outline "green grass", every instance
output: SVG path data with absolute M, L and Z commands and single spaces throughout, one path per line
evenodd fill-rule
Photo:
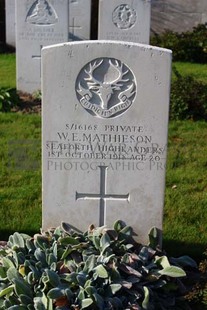
M 183 75 L 191 75 L 196 79 L 202 82 L 207 83 L 207 64 L 201 64 L 182 62 L 176 62 L 172 65 L 175 66 L 179 73 L 180 73 Z
M 5 240 L 12 231 L 22 231 L 30 233 L 38 232 L 41 225 L 41 187 L 40 150 L 40 124 L 41 120 L 39 115 L 34 115 L 2 114 L 1 112 L 0 117 L 0 201 L 1 214 L 0 221 L 0 240 Z
M 169 142 L 167 172 L 166 183 L 166 194 L 164 214 L 164 247 L 170 254 L 175 256 L 183 254 L 187 254 L 196 258 L 200 257 L 207 246 L 207 230 L 206 226 L 207 220 L 207 175 L 206 171 L 207 165 L 207 123 L 203 122 L 182 121 L 175 121 L 170 123 L 169 130 Z M 0 200 L 1 206 L 0 229 L 0 239 L 6 239 L 13 231 L 22 231 L 31 234 L 38 232 L 41 226 L 41 153 L 40 149 L 41 131 L 40 124 L 42 120 L 39 115 L 2 114 L 0 116 L 0 156 L 1 160 L 0 165 Z
M 206 171 L 207 167 L 207 123 L 203 122 L 182 121 L 170 122 L 169 130 L 168 157 L 166 183 L 166 192 L 164 216 L 164 242 L 169 251 L 180 253 L 187 252 L 194 256 L 200 255 L 207 246 L 207 194 L 207 175 Z
M 16 88 L 16 65 L 15 63 L 16 59 L 15 54 L 0 54 L 0 87 L 11 88 Z

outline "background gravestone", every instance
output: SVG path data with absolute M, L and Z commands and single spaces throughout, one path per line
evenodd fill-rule
M 140 241 L 146 242 L 149 229 L 154 226 L 162 230 L 162 220 L 165 180 L 166 153 L 171 66 L 171 51 L 140 44 L 106 41 L 89 41 L 85 42 L 69 43 L 43 49 L 43 136 L 42 140 L 43 162 L 43 229 L 57 226 L 63 220 L 71 224 L 81 231 L 85 231 L 90 224 L 111 226 L 117 218 L 125 221 L 134 228 Z
M 90 40 L 90 34 L 91 12 L 91 0 L 69 0 L 69 41 L 84 40 Z M 15 33 L 15 0 L 6 0 L 6 41 L 8 45 L 15 47 L 15 40 L 16 42 Z
M 40 76 L 41 52 L 41 48 L 45 46 L 68 41 L 68 0 L 16 0 L 16 40 L 17 74 L 17 89 L 24 92 L 33 93 L 41 88 Z
M 15 1 L 13 0 L 6 0 L 6 43 L 10 46 L 15 47 L 15 40 L 16 42 L 15 33 Z
M 150 0 L 139 0 L 135 1 L 129 0 L 122 1 L 118 0 L 100 0 L 99 5 L 99 25 L 98 36 L 99 40 L 105 39 L 110 40 L 131 41 L 133 42 L 149 44 L 150 32 L 150 11 L 151 7 Z
M 90 38 L 90 33 L 91 13 L 91 0 L 69 0 L 69 41 L 85 40 L 89 40 Z

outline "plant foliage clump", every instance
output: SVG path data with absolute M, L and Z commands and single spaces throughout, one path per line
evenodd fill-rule
M 177 71 L 175 67 L 174 69 L 175 78 L 172 83 L 171 89 L 170 106 L 170 119 L 175 120 L 184 120 L 188 119 L 199 120 L 207 120 L 207 85 L 197 80 L 193 77 L 188 75 L 189 76 L 183 76 Z
M 182 61 L 200 63 L 207 63 L 207 26 L 201 24 L 193 28 L 193 31 L 190 31 L 179 33 L 171 31 L 167 31 L 161 35 L 157 35 L 153 36 L 151 40 L 151 44 L 154 45 L 171 49 L 173 52 L 173 61 Z
M 20 99 L 19 98 L 17 94 L 15 89 L 10 89 L 0 88 L 0 112 L 10 112 L 12 108 L 18 105 Z
M 86 309 L 132 309 L 136 310 L 147 309 L 157 310 L 162 309 L 189 309 L 179 307 L 183 290 L 183 285 L 179 279 L 186 276 L 183 266 L 190 265 L 195 267 L 195 262 L 188 257 L 182 257 L 178 259 L 170 259 L 156 246 L 156 228 L 152 230 L 150 234 L 151 245 L 145 246 L 137 243 L 133 238 L 133 232 L 131 227 L 127 226 L 121 221 L 117 221 L 112 229 L 91 226 L 86 233 L 75 232 L 68 224 L 63 223 L 61 227 L 36 235 L 32 238 L 27 235 L 16 233 L 10 236 L 7 246 L 0 251 L 0 308 L 10 310 L 34 310 L 51 310 L 55 309 L 64 310 L 71 309 L 75 310 Z

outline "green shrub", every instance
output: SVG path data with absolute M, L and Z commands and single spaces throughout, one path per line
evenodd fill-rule
M 175 67 L 173 69 L 175 75 L 175 79 L 173 79 L 171 88 L 170 109 L 170 120 L 183 120 L 187 119 L 200 120 L 207 120 L 207 85 L 197 80 L 191 76 L 183 76 L 177 71 Z
M 183 286 L 180 279 L 186 276 L 184 266 L 196 268 L 195 262 L 188 257 L 174 258 L 169 259 L 157 246 L 157 231 L 154 227 L 149 235 L 151 242 L 149 246 L 144 246 L 135 242 L 132 229 L 121 221 L 117 221 L 114 225 L 114 230 L 103 227 L 96 228 L 91 225 L 86 233 L 75 232 L 68 224 L 63 223 L 62 227 L 36 235 L 32 238 L 24 234 L 14 233 L 9 239 L 7 246 L 0 251 L 0 309 L 17 310 L 47 310 L 60 309 L 64 310 L 97 309 L 107 310 L 112 309 L 152 310 L 183 309 L 189 309 L 181 295 L 183 294 Z
M 32 95 L 33 99 L 39 101 L 43 100 L 42 99 L 42 95 L 41 90 L 39 90 L 35 91 Z
M 183 61 L 201 63 L 207 63 L 207 29 L 206 25 L 199 25 L 193 29 L 193 31 L 184 32 L 182 33 L 178 33 L 170 31 L 166 31 L 166 32 L 160 35 L 156 35 L 151 38 L 151 44 L 157 46 L 168 48 L 173 51 L 173 61 Z
M 11 109 L 17 105 L 18 105 L 19 101 L 20 100 L 18 95 L 17 94 L 15 89 L 10 89 L 0 88 L 0 112 L 7 112 L 11 111 Z

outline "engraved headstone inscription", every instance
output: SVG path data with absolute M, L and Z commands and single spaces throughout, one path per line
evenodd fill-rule
M 33 93 L 41 88 L 41 48 L 45 46 L 68 41 L 68 0 L 16 0 L 15 4 L 16 6 L 16 51 L 17 73 L 17 89 L 24 92 Z
M 59 225 L 61 221 L 65 221 L 80 230 L 85 232 L 90 224 L 111 226 L 117 219 L 121 219 L 133 227 L 140 241 L 146 242 L 149 229 L 154 226 L 162 230 L 162 221 L 165 179 L 165 171 L 171 64 L 171 51 L 146 45 L 113 41 L 82 41 L 68 43 L 50 47 L 44 47 L 42 51 L 43 93 L 43 137 L 42 141 L 43 163 L 43 229 Z
M 5 4 L 6 6 L 6 43 L 10 46 L 15 47 L 16 38 L 15 37 L 15 4 L 14 0 L 6 0 Z
M 98 36 L 99 40 L 112 40 L 127 41 L 132 42 L 149 44 L 150 32 L 151 0 L 127 0 L 123 1 L 117 0 L 99 0 L 99 23 Z
M 69 41 L 89 40 L 90 38 L 90 34 L 91 14 L 91 0 L 69 0 Z

